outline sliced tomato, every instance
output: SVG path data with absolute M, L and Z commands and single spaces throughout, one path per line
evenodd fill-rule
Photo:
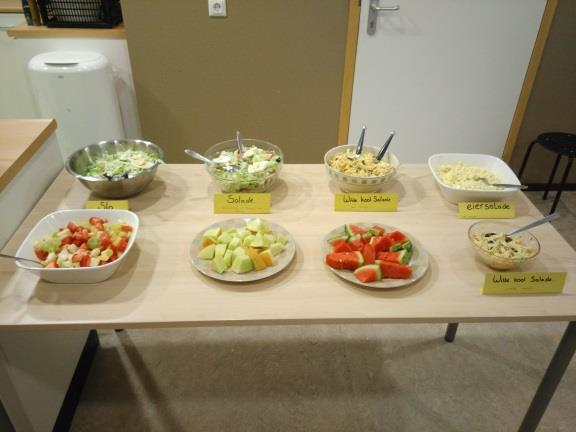
M 101 237 L 100 242 L 100 249 L 103 250 L 107 249 L 111 244 L 111 242 L 110 235 L 106 232 L 104 232 Z
M 373 264 L 375 260 L 375 252 L 374 247 L 370 244 L 365 244 L 363 250 L 364 263 L 367 264 Z
M 73 233 L 78 230 L 78 225 L 70 221 L 69 223 L 68 221 L 67 227 L 70 232 Z
M 128 238 L 124 237 L 121 237 L 117 245 L 115 246 L 115 250 L 119 252 L 123 252 L 126 250 L 128 243 Z
M 44 250 L 36 249 L 34 250 L 36 257 L 40 260 L 45 260 L 48 256 L 48 252 L 42 251 Z
M 89 219 L 89 223 L 92 225 L 103 225 L 103 224 L 108 222 L 107 219 L 98 217 L 92 217 L 90 218 Z
M 73 243 L 74 242 L 74 238 L 71 236 L 67 236 L 61 240 L 61 245 L 68 245 Z
M 133 228 L 129 225 L 122 225 L 121 227 L 121 231 L 126 232 L 132 232 L 133 230 Z
M 86 254 L 83 254 L 80 261 L 80 267 L 89 267 L 90 265 L 91 259 L 90 255 Z

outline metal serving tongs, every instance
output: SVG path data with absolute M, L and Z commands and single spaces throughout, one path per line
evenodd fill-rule
M 355 157 L 357 158 L 361 155 L 363 147 L 363 145 L 366 129 L 366 125 L 364 125 L 363 124 L 362 129 L 356 148 L 355 153 Z
M 381 161 L 385 154 L 390 144 L 396 133 L 396 131 L 392 130 L 388 138 L 379 151 L 376 157 L 377 161 Z
M 520 190 L 524 190 L 529 189 L 527 185 L 518 184 L 498 183 L 491 183 L 487 181 L 487 180 L 483 178 L 479 178 L 480 181 L 489 186 L 501 187 L 508 188 L 516 188 Z
M 506 234 L 506 236 L 510 236 L 535 227 L 545 223 L 551 222 L 558 219 L 561 216 L 557 213 L 552 213 L 552 214 L 521 227 L 514 230 Z

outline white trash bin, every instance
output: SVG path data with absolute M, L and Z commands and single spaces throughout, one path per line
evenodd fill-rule
M 34 57 L 29 61 L 28 68 L 33 91 L 41 116 L 56 119 L 58 126 L 56 132 L 64 160 L 75 151 L 88 145 L 99 141 L 126 138 L 120 108 L 115 88 L 113 71 L 106 57 L 97 52 L 47 52 Z

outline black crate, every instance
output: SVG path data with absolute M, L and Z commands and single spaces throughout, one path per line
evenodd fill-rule
M 44 25 L 48 27 L 100 28 L 111 28 L 122 22 L 122 16 L 120 0 L 37 0 Z

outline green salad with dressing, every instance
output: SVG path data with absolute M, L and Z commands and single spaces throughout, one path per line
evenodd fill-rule
M 162 162 L 157 156 L 148 152 L 141 150 L 127 149 L 129 150 L 122 151 L 112 154 L 105 154 L 99 157 L 93 159 L 92 163 L 88 165 L 84 175 L 111 180 L 127 179 L 135 176 L 144 171 L 154 167 L 157 163 Z
M 214 163 L 211 172 L 219 183 L 224 193 L 225 192 L 256 191 L 264 190 L 274 179 L 281 167 L 282 158 L 276 152 L 262 149 L 256 146 L 245 147 L 244 154 L 240 158 L 237 150 L 231 151 L 221 151 L 216 158 L 211 159 Z

